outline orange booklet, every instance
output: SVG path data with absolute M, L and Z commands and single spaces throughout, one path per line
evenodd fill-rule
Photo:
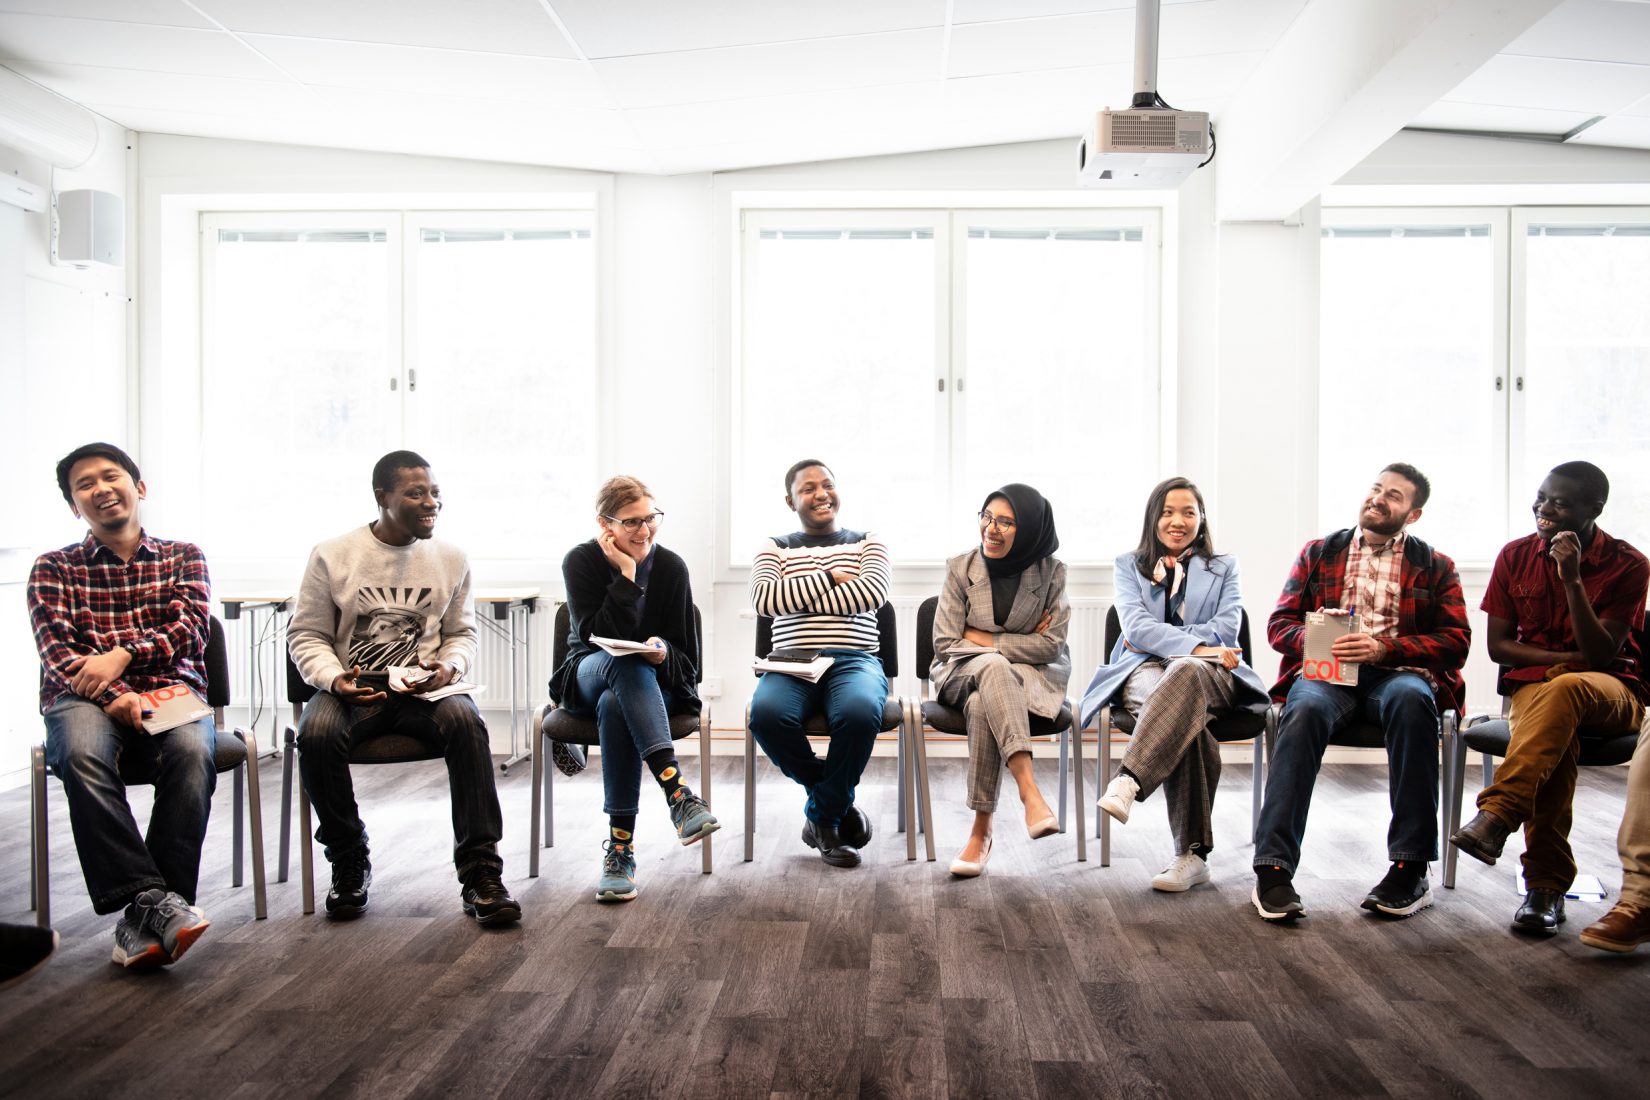
M 212 708 L 201 700 L 184 683 L 173 683 L 139 694 L 145 716 L 142 720 L 142 727 L 152 736 L 213 714 Z

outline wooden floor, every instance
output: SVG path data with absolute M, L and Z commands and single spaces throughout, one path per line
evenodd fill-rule
M 1463 863 L 1459 887 L 1409 921 L 1380 921 L 1356 906 L 1384 870 L 1385 767 L 1331 764 L 1320 781 L 1298 886 L 1311 915 L 1294 927 L 1264 924 L 1249 905 L 1248 768 L 1229 766 L 1218 812 L 1212 883 L 1182 895 L 1154 894 L 1147 882 L 1170 853 L 1162 799 L 1148 800 L 1114 836 L 1113 866 L 1077 862 L 1070 835 L 1029 842 L 1005 813 L 997 853 L 982 880 L 953 881 L 944 868 L 966 833 L 962 760 L 934 761 L 940 862 L 908 864 L 894 824 L 894 763 L 875 758 L 860 795 L 878 830 L 860 870 L 829 869 L 799 843 L 799 792 L 762 764 L 756 861 L 741 862 L 739 761 L 718 759 L 713 803 L 724 815 L 713 876 L 669 835 L 662 800 L 648 800 L 640 825 L 639 900 L 615 907 L 592 901 L 603 833 L 596 771 L 558 785 L 558 847 L 545 852 L 541 878 L 526 879 L 527 771 L 500 780 L 507 824 L 506 876 L 527 914 L 519 929 L 481 930 L 462 915 L 452 874 L 444 771 L 438 763 L 357 769 L 365 816 L 373 835 L 375 878 L 370 914 L 348 925 L 301 915 L 298 883 L 270 884 L 270 919 L 254 923 L 250 888 L 228 887 L 229 790 L 221 786 L 202 872 L 202 896 L 213 930 L 171 971 L 129 975 L 108 964 L 112 919 L 91 914 L 75 860 L 60 786 L 52 783 L 53 894 L 62 948 L 39 977 L 0 996 L 0 1094 L 24 1097 L 781 1096 L 1087 1097 L 1646 1096 L 1650 952 L 1615 957 L 1581 947 L 1574 934 L 1605 906 L 1575 903 L 1561 935 L 1541 942 L 1511 934 L 1512 868 Z M 1618 887 L 1614 842 L 1626 773 L 1586 771 L 1577 804 L 1577 847 L 1585 869 Z M 6 848 L 0 857 L 0 919 L 27 920 L 27 790 L 0 794 Z M 279 768 L 266 767 L 264 790 L 271 877 L 278 834 Z

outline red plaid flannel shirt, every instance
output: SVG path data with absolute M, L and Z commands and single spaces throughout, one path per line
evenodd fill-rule
M 1382 640 L 1388 649 L 1378 665 L 1391 668 L 1410 667 L 1426 670 L 1434 678 L 1434 693 L 1440 709 L 1462 709 L 1465 688 L 1460 673 L 1469 653 L 1470 629 L 1461 586 L 1452 560 L 1412 535 L 1406 537 L 1401 575 L 1398 637 Z M 1268 623 L 1268 641 L 1282 656 L 1279 679 L 1272 689 L 1272 696 L 1281 702 L 1300 669 L 1305 630 L 1305 613 L 1321 608 L 1340 608 L 1348 549 L 1353 531 L 1347 528 L 1307 544 L 1299 554 Z
M 204 666 L 210 611 L 210 582 L 205 559 L 195 545 L 143 536 L 130 562 L 123 562 L 88 533 L 83 542 L 38 556 L 28 578 L 27 601 L 42 668 L 40 702 L 41 712 L 72 692 L 65 668 L 75 657 L 103 653 L 129 641 L 137 651 L 122 677 L 93 702 L 106 706 L 127 691 L 141 693 L 181 680 L 205 700 L 207 695 Z

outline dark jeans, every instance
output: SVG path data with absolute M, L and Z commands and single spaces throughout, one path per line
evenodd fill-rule
M 783 773 L 807 789 L 806 817 L 818 824 L 835 827 L 853 802 L 854 792 L 880 732 L 889 685 L 878 656 L 861 650 L 824 650 L 835 660 L 817 685 L 782 673 L 764 673 L 751 702 L 750 725 L 754 739 Z M 823 711 L 831 740 L 824 760 L 819 759 L 802 728 L 807 718 Z
M 605 813 L 611 816 L 636 815 L 639 811 L 640 783 L 644 758 L 672 745 L 668 714 L 671 694 L 660 685 L 656 668 L 638 655 L 614 657 L 602 651 L 584 657 L 577 666 L 574 698 L 567 700 L 568 712 L 584 717 L 595 716 L 600 740 Z
M 484 866 L 503 871 L 496 846 L 502 835 L 502 815 L 493 776 L 493 764 L 487 730 L 473 701 L 468 695 L 451 696 L 433 704 L 393 692 L 382 702 L 349 705 L 323 689 L 303 708 L 298 731 L 299 761 L 302 780 L 320 822 L 315 837 L 324 845 L 328 860 L 366 844 L 368 837 L 358 812 L 349 763 L 354 746 L 392 732 L 420 740 L 444 757 L 448 770 L 455 849 L 454 862 L 462 882 L 472 869 Z
M 1268 766 L 1263 807 L 1255 835 L 1255 868 L 1278 866 L 1292 874 L 1296 871 L 1315 780 L 1331 735 L 1361 718 L 1383 728 L 1389 761 L 1389 799 L 1392 815 L 1388 836 L 1388 859 L 1423 862 L 1436 860 L 1438 839 L 1439 715 L 1431 689 L 1421 675 L 1363 665 L 1356 688 L 1297 678 L 1290 689 L 1282 713 L 1276 746 Z
M 72 696 L 54 703 L 45 714 L 47 763 L 63 783 L 79 858 L 95 912 L 105 915 L 123 908 L 139 893 L 156 887 L 176 892 L 192 904 L 196 896 L 200 856 L 216 783 L 214 727 L 209 717 L 156 735 L 118 725 L 97 704 Z M 147 836 L 140 834 L 125 795 L 127 781 L 154 783 L 155 795 Z

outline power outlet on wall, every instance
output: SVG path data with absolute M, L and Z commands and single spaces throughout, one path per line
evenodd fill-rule
M 699 693 L 702 698 L 718 698 L 722 693 L 722 681 L 720 677 L 710 677 L 703 680 L 699 689 Z

